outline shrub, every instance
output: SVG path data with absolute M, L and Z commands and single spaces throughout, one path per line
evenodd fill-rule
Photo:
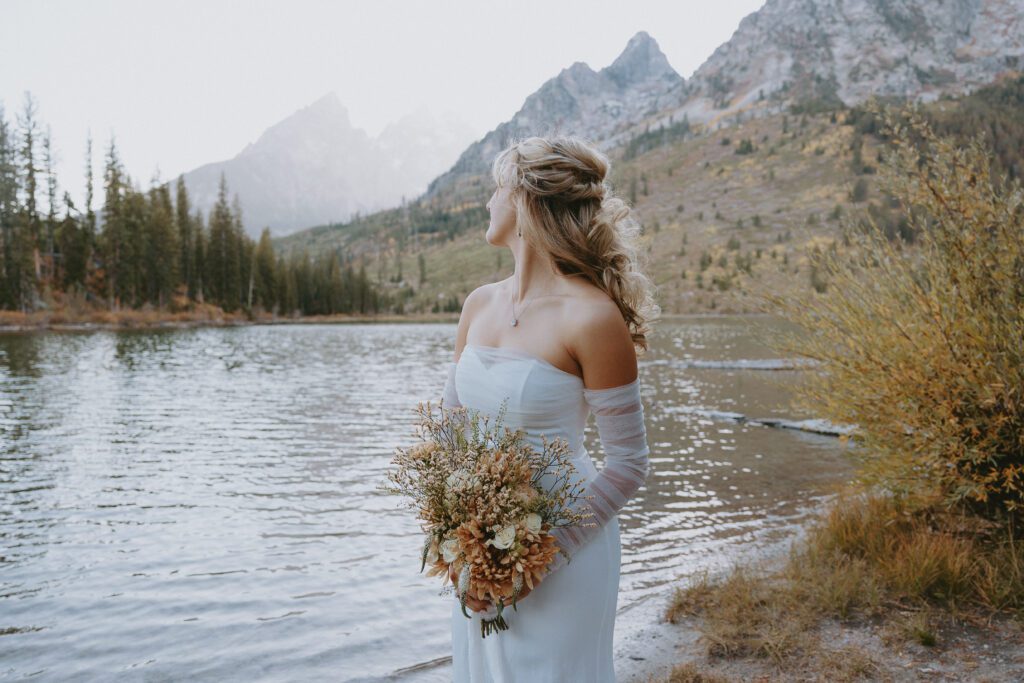
M 786 298 L 763 294 L 805 333 L 773 335 L 773 344 L 822 363 L 822 370 L 802 386 L 798 399 L 824 418 L 853 425 L 865 481 L 876 483 L 897 494 L 941 495 L 948 503 L 963 503 L 975 512 L 989 516 L 1018 515 L 1024 508 L 1024 193 L 1019 185 L 991 175 L 988 153 L 979 137 L 960 147 L 935 134 L 914 107 L 906 106 L 896 119 L 893 110 L 883 111 L 894 146 L 879 171 L 879 185 L 899 202 L 916 237 L 917 246 L 889 236 L 874 220 L 849 224 L 851 245 L 841 253 L 830 250 L 812 255 L 812 263 L 828 275 L 828 296 Z
M 702 251 L 700 256 L 699 263 L 700 270 L 703 271 L 707 269 L 712 263 L 712 256 L 705 251 Z
M 855 183 L 850 193 L 850 198 L 852 202 L 857 203 L 863 202 L 867 197 L 868 190 L 866 181 L 862 178 L 859 178 Z
M 750 154 L 756 151 L 756 149 L 749 138 L 743 138 L 740 142 L 734 153 L 738 155 L 743 155 Z

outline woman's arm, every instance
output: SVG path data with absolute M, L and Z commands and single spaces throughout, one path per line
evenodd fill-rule
M 570 557 L 574 555 L 610 521 L 643 484 L 649 472 L 649 448 L 647 442 L 635 349 L 627 327 L 618 309 L 612 303 L 610 307 L 603 307 L 575 327 L 579 332 L 574 352 L 584 372 L 584 397 L 594 415 L 600 441 L 605 452 L 604 468 L 585 486 L 584 495 L 594 496 L 589 500 L 581 500 L 573 507 L 594 513 L 587 521 L 595 525 L 556 528 L 552 532 L 561 547 Z M 546 575 L 556 571 L 568 562 L 560 552 L 547 570 Z
M 456 333 L 454 356 L 454 360 L 449 362 L 446 367 L 447 374 L 446 383 L 442 395 L 444 407 L 449 408 L 461 407 L 461 403 L 458 397 L 455 385 L 455 374 L 458 360 L 466 343 L 470 321 L 486 290 L 482 287 L 475 288 L 464 300 Z

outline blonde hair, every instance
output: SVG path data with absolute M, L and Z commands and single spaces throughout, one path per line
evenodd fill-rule
M 615 302 L 628 326 L 639 355 L 648 349 L 649 322 L 660 315 L 660 308 L 654 301 L 654 285 L 638 264 L 637 240 L 640 226 L 623 200 L 613 195 L 606 179 L 610 168 L 609 159 L 589 142 L 574 136 L 535 137 L 514 142 L 496 156 L 492 166 L 492 175 L 496 184 L 512 188 L 510 198 L 516 209 L 518 228 L 531 247 L 549 255 L 558 271 L 567 276 L 582 276 L 605 292 Z

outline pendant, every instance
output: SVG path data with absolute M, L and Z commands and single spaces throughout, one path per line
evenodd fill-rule
M 518 322 L 518 320 L 517 319 L 513 319 L 511 323 L 512 328 L 513 327 L 517 326 Z

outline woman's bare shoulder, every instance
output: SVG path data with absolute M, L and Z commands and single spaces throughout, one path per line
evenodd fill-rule
M 593 322 L 600 323 L 601 319 L 618 313 L 618 306 L 607 292 L 591 282 L 580 280 L 576 280 L 573 284 L 575 293 L 573 297 L 571 309 L 572 313 L 580 318 L 576 322 L 582 323 L 596 318 Z
M 634 380 L 637 375 L 637 357 L 629 328 L 616 302 L 601 289 L 593 287 L 600 294 L 584 296 L 571 308 L 570 331 L 570 349 L 583 371 L 587 388 L 601 388 L 625 384 Z
M 474 289 L 468 294 L 463 302 L 463 312 L 468 308 L 475 309 L 491 300 L 500 290 L 503 285 L 506 281 L 497 281 L 499 282 L 487 283 L 479 286 Z

